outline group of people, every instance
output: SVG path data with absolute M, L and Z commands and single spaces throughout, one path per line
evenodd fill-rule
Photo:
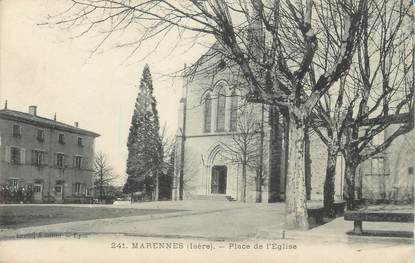
M 0 203 L 32 203 L 33 201 L 33 192 L 32 188 L 28 187 L 12 187 L 8 185 L 4 185 L 0 186 Z

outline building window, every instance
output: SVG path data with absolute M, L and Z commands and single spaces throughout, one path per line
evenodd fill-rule
M 64 154 L 60 153 L 57 153 L 56 156 L 56 166 L 60 168 L 63 168 L 64 166 Z
M 78 137 L 77 141 L 78 145 L 79 146 L 83 147 L 84 145 L 83 138 L 82 137 Z
M 37 140 L 40 142 L 44 142 L 45 137 L 44 130 L 40 129 L 37 131 Z
M 14 125 L 13 126 L 12 133 L 13 137 L 20 138 L 21 136 L 21 126 L 16 124 Z
M 371 170 L 370 174 L 372 175 L 388 175 L 386 174 L 385 174 L 384 165 L 384 158 L 380 157 L 378 158 L 372 158 L 371 161 Z
M 65 144 L 65 138 L 64 134 L 59 134 L 59 140 L 58 140 L 60 144 Z
M 219 132 L 224 131 L 225 127 L 225 118 L 226 100 L 226 96 L 221 92 L 219 92 L 217 102 L 217 123 L 216 130 Z
M 74 156 L 74 167 L 77 169 L 81 169 L 82 165 L 82 157 L 80 156 Z
M 32 164 L 36 166 L 41 166 L 45 164 L 45 153 L 43 151 L 33 150 L 32 153 Z
M 80 183 L 75 183 L 74 186 L 74 191 L 75 195 L 81 195 L 81 190 L 82 186 L 81 188 L 82 184 Z
M 211 98 L 209 94 L 208 93 L 205 97 L 205 101 L 204 116 L 204 131 L 206 132 L 210 132 L 211 130 L 211 122 L 212 106 L 212 102 Z
M 10 150 L 10 155 L 11 153 L 10 158 L 11 164 L 21 164 L 21 149 L 16 147 L 11 147 Z
M 230 115 L 230 131 L 236 131 L 237 129 L 237 120 L 238 102 L 238 98 L 235 91 L 233 91 L 231 96 Z

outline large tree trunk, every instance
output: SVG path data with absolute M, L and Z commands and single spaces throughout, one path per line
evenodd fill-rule
M 289 118 L 284 113 L 283 116 L 283 151 L 284 153 L 282 157 L 282 163 L 281 174 L 283 175 L 284 193 L 283 200 L 285 201 L 286 200 L 287 186 L 288 168 L 289 154 L 289 137 L 290 139 L 289 130 Z
M 335 177 L 336 169 L 337 155 L 338 151 L 336 147 L 330 147 L 329 145 L 328 150 L 326 169 L 326 176 L 324 184 L 324 206 L 326 214 L 331 217 L 335 215 L 333 207 L 334 202 L 335 188 Z
M 289 230 L 291 228 L 308 229 L 308 222 L 306 198 L 305 176 L 304 161 L 304 126 L 303 122 L 297 123 L 293 119 L 290 115 L 289 130 L 289 153 L 288 168 L 286 190 L 286 226 Z
M 304 162 L 305 168 L 305 178 L 306 190 L 306 194 L 307 200 L 311 200 L 311 189 L 312 191 L 311 182 L 311 178 L 312 174 L 311 169 L 311 163 L 312 163 L 310 151 L 310 144 L 309 129 L 307 123 L 304 130 L 304 149 L 305 153 L 304 154 L 305 164 Z
M 355 208 L 355 179 L 357 167 L 357 165 L 353 158 L 348 157 L 350 158 L 345 158 L 345 181 L 343 193 L 346 204 L 348 210 L 354 210 Z

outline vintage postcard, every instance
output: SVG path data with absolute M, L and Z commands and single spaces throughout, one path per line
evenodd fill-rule
M 414 127 L 414 79 L 415 73 L 414 2 L 407 0 L 11 0 L 0 0 L 0 262 L 346 262 L 413 262 L 415 134 Z

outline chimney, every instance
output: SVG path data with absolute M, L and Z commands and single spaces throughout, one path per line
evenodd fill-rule
M 75 122 L 74 125 L 77 129 L 79 127 L 79 123 L 77 122 Z
M 37 116 L 37 106 L 33 105 L 32 105 L 30 106 L 29 107 L 29 113 L 32 115 Z

